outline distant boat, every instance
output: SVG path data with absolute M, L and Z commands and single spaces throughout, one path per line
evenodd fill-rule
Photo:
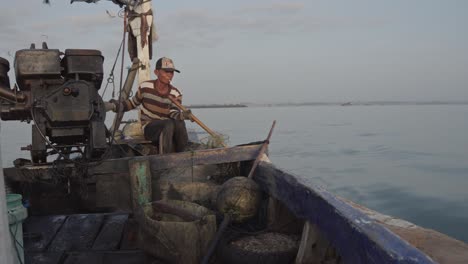
M 353 104 L 350 102 L 345 103 L 341 104 L 341 106 L 350 106 Z

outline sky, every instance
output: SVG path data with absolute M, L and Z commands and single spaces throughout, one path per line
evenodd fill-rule
M 342 102 L 355 101 L 468 101 L 468 1 L 398 0 L 387 1 L 375 0 L 335 1 L 319 0 L 295 1 L 243 0 L 230 1 L 194 0 L 154 1 L 153 6 L 159 39 L 154 45 L 152 67 L 160 56 L 170 57 L 182 72 L 175 76 L 173 84 L 182 90 L 185 104 Z M 109 75 L 122 37 L 122 19 L 116 16 L 121 7 L 105 0 L 90 4 L 65 0 L 50 0 L 51 5 L 43 4 L 43 0 L 17 0 L 4 3 L 0 9 L 0 56 L 13 63 L 15 51 L 27 48 L 34 42 L 39 47 L 44 40 L 50 48 L 64 50 L 69 48 L 100 49 L 105 57 L 104 72 Z M 120 76 L 120 59 L 114 75 Z M 129 66 L 129 56 L 125 53 L 125 67 Z M 104 99 L 111 99 L 108 91 Z

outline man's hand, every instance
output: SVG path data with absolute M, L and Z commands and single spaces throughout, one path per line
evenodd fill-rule
M 109 111 L 118 112 L 120 107 L 121 107 L 121 103 L 118 101 L 114 99 L 112 99 L 108 102 L 105 102 L 105 108 L 106 112 Z
M 181 112 L 181 119 L 184 120 L 189 120 L 193 122 L 194 121 L 192 115 L 192 113 L 190 109 L 188 109 L 186 110 Z

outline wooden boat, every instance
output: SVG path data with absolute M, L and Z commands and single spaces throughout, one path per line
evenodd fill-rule
M 26 165 L 4 169 L 5 179 L 28 199 L 30 216 L 24 224 L 24 244 L 26 263 L 186 263 L 180 259 L 158 260 L 141 245 L 142 227 L 137 217 L 136 202 L 144 196 L 152 201 L 174 199 L 201 204 L 211 210 L 216 211 L 213 200 L 223 182 L 237 175 L 247 175 L 263 144 L 259 142 L 225 148 L 207 149 L 194 149 L 189 152 L 129 157 L 128 152 L 136 156 L 135 145 L 121 143 L 119 149 L 128 153 L 95 163 L 86 164 L 87 172 L 85 178 L 86 193 L 77 191 L 84 186 L 72 179 L 84 170 L 79 164 L 34 166 Z M 293 252 L 282 262 L 271 262 L 265 258 L 268 254 L 281 261 L 278 252 L 254 250 L 252 254 L 226 252 L 226 247 L 233 245 L 232 241 L 221 243 L 210 263 L 258 263 L 258 253 L 268 263 L 468 263 L 468 245 L 432 230 L 428 230 L 404 221 L 382 215 L 337 196 L 318 186 L 305 176 L 293 175 L 274 166 L 264 154 L 252 178 L 262 190 L 261 206 L 258 214 L 247 223 L 234 225 L 232 229 L 254 239 L 259 234 L 284 234 L 296 242 Z M 146 181 L 151 182 L 150 194 L 135 189 L 131 179 L 140 179 L 139 187 Z M 67 184 L 53 184 L 59 172 L 69 175 Z M 198 254 L 197 263 L 206 251 L 206 246 L 210 239 L 202 237 L 204 247 Z M 157 242 L 153 250 L 164 250 L 164 246 L 158 248 Z M 180 252 L 191 248 L 178 248 Z
M 224 216 L 217 214 L 217 199 L 224 184 L 239 175 L 247 175 L 263 146 L 263 142 L 216 149 L 194 149 L 181 153 L 153 155 L 143 147 L 146 143 L 129 140 L 112 145 L 112 156 L 96 162 L 57 162 L 32 166 L 28 161 L 18 161 L 14 167 L 4 169 L 5 180 L 12 191 L 22 194 L 28 207 L 29 216 L 24 224 L 24 241 L 25 263 L 87 263 L 197 263 L 210 253 L 209 243 L 215 240 L 214 231 Z M 257 213 L 246 222 L 233 224 L 222 238 L 210 263 L 433 263 L 468 263 L 468 245 L 434 231 L 421 228 L 407 222 L 382 215 L 335 195 L 316 185 L 306 176 L 293 175 L 274 166 L 266 156 L 262 155 L 262 159 L 252 177 L 261 190 Z M 208 210 L 201 215 L 199 207 L 191 211 L 184 207 L 174 207 L 178 204 L 197 204 Z M 147 14 L 151 1 L 142 1 L 142 13 Z M 146 50 L 139 59 L 146 65 L 148 58 Z M 114 120 L 114 127 L 119 127 L 121 117 Z M 191 226 L 181 228 L 176 223 L 186 223 Z M 5 93 L 7 97 L 16 98 L 16 94 Z M 124 86 L 131 89 L 133 80 Z M 124 98 L 130 93 L 123 89 Z M 148 75 L 140 71 L 138 77 Z M 257 242 L 253 248 L 249 242 Z M 148 215 L 147 208 L 154 210 Z

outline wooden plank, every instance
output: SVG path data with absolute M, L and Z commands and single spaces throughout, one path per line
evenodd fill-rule
M 420 227 L 410 222 L 377 212 L 346 199 L 339 197 L 341 199 L 352 206 L 361 211 L 372 219 L 376 221 L 428 255 L 435 261 L 442 264 L 464 264 L 468 263 L 468 244 L 450 237 L 437 231 Z
M 131 211 L 132 209 L 131 198 L 130 181 L 128 173 L 112 174 L 108 174 L 100 175 L 96 179 L 96 207 L 112 208 L 116 211 Z
M 126 224 L 123 233 L 122 242 L 121 240 L 120 250 L 134 250 L 138 248 L 138 225 L 135 219 L 129 219 Z
M 330 244 L 328 240 L 324 239 L 317 227 L 313 224 L 309 222 L 305 222 L 299 248 L 298 253 L 296 257 L 295 264 L 301 264 L 324 263 L 336 263 L 339 261 L 333 261 L 327 258 L 327 254 Z
M 318 232 L 316 228 L 314 225 L 307 221 L 304 225 L 300 244 L 298 252 L 295 260 L 295 264 L 300 264 L 313 263 L 314 259 L 315 259 L 313 255 L 313 247 L 316 242 L 318 239 Z
M 255 145 L 236 146 L 236 147 L 201 150 L 190 152 L 174 153 L 159 155 L 154 155 L 139 157 L 133 157 L 117 159 L 111 159 L 104 161 L 98 165 L 94 166 L 90 163 L 90 174 L 124 173 L 129 171 L 128 161 L 133 159 L 137 161 L 148 160 L 151 165 L 151 170 L 159 170 L 172 168 L 187 167 L 199 165 L 215 164 L 253 160 L 254 160 L 259 152 L 262 145 L 254 144 Z
M 261 162 L 253 179 L 266 191 L 271 195 L 282 202 L 297 216 L 317 225 L 327 240 L 331 242 L 341 256 L 344 263 L 408 263 L 415 264 L 434 263 L 429 257 L 371 219 L 366 215 L 338 198 L 329 192 L 313 184 L 306 178 L 291 175 L 275 167 L 270 162 Z
M 128 173 L 128 161 L 132 159 L 143 160 L 149 160 L 152 170 L 160 170 L 164 169 L 202 165 L 226 163 L 244 161 L 255 160 L 262 146 L 261 144 L 253 143 L 252 144 L 237 146 L 233 147 L 203 150 L 199 150 L 191 152 L 174 153 L 159 155 L 153 155 L 138 157 L 133 157 L 114 159 L 109 159 L 99 163 L 90 163 L 89 168 L 89 175 L 99 174 Z M 5 177 L 13 181 L 31 182 L 36 179 L 45 180 L 50 180 L 51 178 L 49 171 L 52 165 L 42 165 L 40 166 L 26 166 L 23 168 L 7 168 L 3 169 Z M 73 164 L 66 164 L 67 167 L 74 168 Z
M 61 260 L 64 253 L 62 252 L 25 252 L 25 263 L 30 264 L 57 264 L 61 263 Z
M 24 247 L 25 251 L 34 252 L 40 252 L 45 250 L 57 232 L 62 226 L 64 222 L 67 217 L 62 215 L 63 216 L 31 216 L 27 218 L 23 225 L 24 231 Z
M 145 255 L 143 251 L 137 250 L 135 251 L 121 251 L 87 252 L 73 252 L 69 253 L 63 264 L 75 264 L 79 263 L 92 264 L 138 264 L 145 263 Z
M 29 182 L 33 182 L 37 180 L 48 180 L 53 179 L 51 175 L 50 170 L 53 166 L 51 164 L 41 165 L 35 165 L 29 164 L 18 168 L 14 167 L 4 168 L 3 170 L 5 178 L 14 181 Z M 74 164 L 62 164 L 66 168 L 75 168 Z
M 106 215 L 104 219 L 104 223 L 102 228 L 94 242 L 93 247 L 92 245 L 92 250 L 98 250 L 102 251 L 107 250 L 114 250 L 118 249 L 122 236 L 124 227 L 128 219 L 128 214 L 122 214 L 118 215 Z
M 140 212 L 139 208 L 140 209 L 144 205 L 150 202 L 152 197 L 151 184 L 151 176 L 149 160 L 128 160 L 129 168 L 130 178 L 132 197 L 132 201 L 133 213 Z
M 48 167 L 43 167 L 35 169 L 31 169 L 33 168 L 29 166 L 24 167 L 26 168 L 18 168 L 14 167 L 4 168 L 3 170 L 5 178 L 6 179 L 13 181 L 30 182 L 34 182 L 34 180 L 49 180 L 52 178 Z
M 48 249 L 48 251 L 61 251 L 82 250 L 86 250 L 91 248 L 98 233 L 101 227 L 104 217 L 104 215 L 100 214 L 91 214 L 87 215 L 70 215 L 65 222 L 63 226 L 59 231 L 56 236 L 53 240 Z

